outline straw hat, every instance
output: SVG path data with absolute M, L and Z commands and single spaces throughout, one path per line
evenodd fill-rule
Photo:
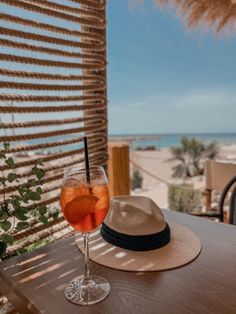
M 90 259 L 102 265 L 116 269 L 130 271 L 158 271 L 176 268 L 184 265 L 195 259 L 199 254 L 201 250 L 201 243 L 194 233 L 182 225 L 170 222 L 167 223 L 163 214 L 157 205 L 150 199 L 146 197 L 136 196 L 119 196 L 112 199 L 109 212 L 101 228 L 92 233 L 90 237 Z M 80 250 L 83 251 L 83 239 L 81 234 L 76 236 L 76 242 Z

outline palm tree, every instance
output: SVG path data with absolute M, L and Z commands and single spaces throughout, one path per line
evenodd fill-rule
M 184 177 L 184 178 L 196 176 L 204 174 L 204 163 L 206 159 L 215 159 L 219 153 L 219 148 L 217 142 L 212 142 L 209 144 L 205 144 L 199 140 L 194 138 L 190 139 L 184 136 L 181 140 L 180 146 L 176 147 L 171 147 L 170 150 L 173 157 L 168 160 L 177 160 L 181 162 L 173 168 L 173 177 Z
M 182 138 L 180 147 L 172 147 L 170 148 L 172 156 L 174 157 L 168 160 L 172 161 L 170 160 L 176 160 L 180 161 L 180 164 L 176 165 L 173 169 L 174 170 L 173 175 L 173 177 L 187 177 L 191 176 L 190 165 L 188 153 L 189 147 L 188 139 L 186 138 Z

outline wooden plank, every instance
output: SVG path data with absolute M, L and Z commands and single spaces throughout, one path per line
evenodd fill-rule
M 0 267 L 0 278 L 8 288 L 0 287 L 3 293 L 9 294 L 9 289 L 31 308 L 31 313 L 57 314 L 66 313 L 74 314 L 79 313 L 107 314 L 114 313 L 124 314 L 129 313 L 144 313 L 183 314 L 187 313 L 196 314 L 235 314 L 236 304 L 235 292 L 236 288 L 236 227 L 220 223 L 216 223 L 202 218 L 194 217 L 179 213 L 165 211 L 166 219 L 181 223 L 188 227 L 196 233 L 202 242 L 202 252 L 196 260 L 186 266 L 174 270 L 161 272 L 139 273 L 124 272 L 106 268 L 91 262 L 91 272 L 103 276 L 108 279 L 111 284 L 111 292 L 107 299 L 97 305 L 86 307 L 76 306 L 67 301 L 64 296 L 64 288 L 71 279 L 83 271 L 83 257 L 75 245 L 72 237 L 52 244 L 28 254 L 22 255 L 3 262 Z

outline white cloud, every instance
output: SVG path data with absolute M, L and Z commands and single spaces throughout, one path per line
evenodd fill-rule
M 224 91 L 217 90 L 213 91 L 209 91 L 205 90 L 207 91 L 193 91 L 189 93 L 176 97 L 174 106 L 177 108 L 181 108 L 198 107 L 211 107 L 215 108 L 224 106 L 223 107 L 231 105 L 236 102 L 236 91 L 230 91 L 222 90 Z
M 236 114 L 236 91 L 233 89 L 216 89 L 215 91 L 211 90 L 195 90 L 180 94 L 168 94 L 144 95 L 142 99 L 136 99 L 124 100 L 118 105 L 114 106 L 110 105 L 109 112 L 109 127 L 110 133 L 158 133 L 195 132 L 236 132 L 236 126 L 235 120 Z

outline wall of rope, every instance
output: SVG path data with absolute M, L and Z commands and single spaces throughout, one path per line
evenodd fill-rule
M 107 161 L 107 113 L 106 68 L 106 4 L 104 0 L 0 0 L 0 143 L 10 142 L 10 154 L 14 156 L 16 162 L 15 169 L 18 173 L 19 180 L 26 178 L 29 174 L 29 170 L 38 158 L 43 158 L 46 175 L 41 203 L 46 205 L 50 204 L 58 206 L 59 190 L 64 167 L 80 165 L 84 162 L 83 151 L 83 137 L 86 133 L 88 139 L 91 164 L 105 165 Z M 4 192 L 11 193 L 17 190 L 18 186 L 14 184 Z M 1 164 L 0 171 L 4 171 L 6 167 Z M 0 189 L 0 198 L 4 190 Z

